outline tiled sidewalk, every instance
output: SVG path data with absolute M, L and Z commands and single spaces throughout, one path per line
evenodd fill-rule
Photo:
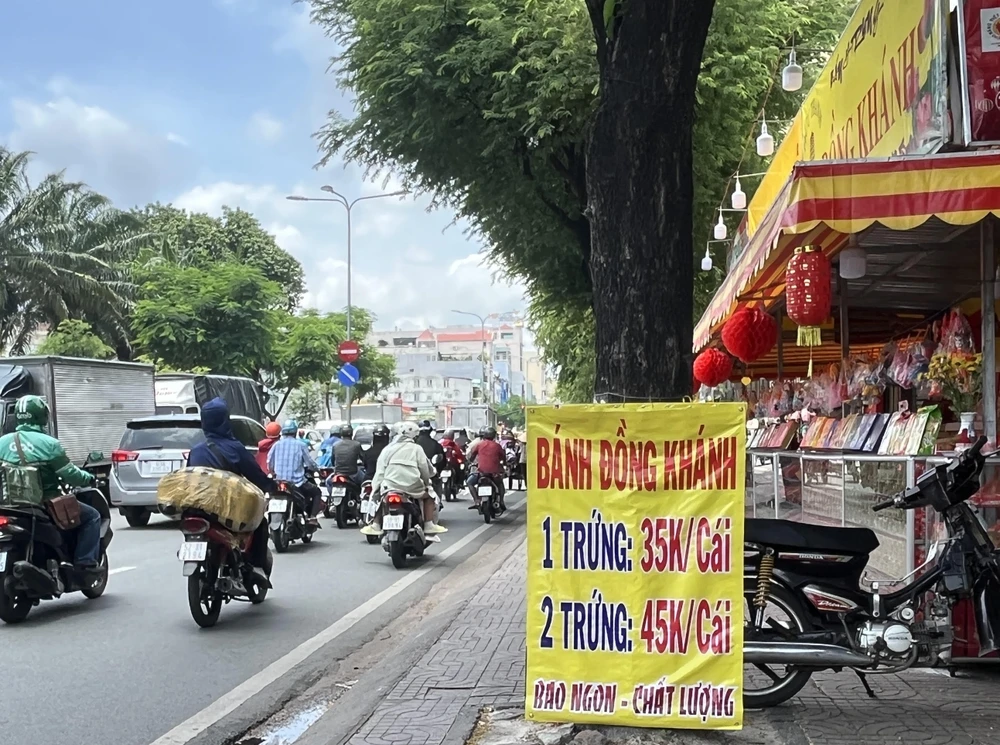
M 675 733 L 684 743 L 760 743 L 788 745 L 996 745 L 1000 740 L 1000 673 L 985 667 L 952 678 L 934 671 L 916 670 L 902 675 L 870 676 L 869 681 L 879 698 L 868 699 L 857 677 L 851 672 L 819 674 L 791 703 L 765 712 L 749 712 L 744 733 Z M 496 574 L 485 584 L 418 664 L 395 687 L 358 732 L 348 742 L 352 745 L 456 745 L 464 740 L 482 707 L 523 707 L 524 697 L 526 551 L 523 540 Z M 628 734 L 639 741 L 660 742 L 662 738 L 642 736 L 632 729 Z
M 366 723 L 349 741 L 349 745 L 439 745 L 449 739 L 461 741 L 484 706 L 523 706 L 524 697 L 526 549 L 523 540 L 503 565 L 473 598 L 447 630 L 415 667 L 390 692 Z M 452 728 L 463 732 L 449 738 Z

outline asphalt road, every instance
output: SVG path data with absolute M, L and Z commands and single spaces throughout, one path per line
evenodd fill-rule
M 356 625 L 377 626 L 400 614 L 439 580 L 464 562 L 510 518 L 504 518 L 444 559 L 439 555 L 484 524 L 480 515 L 470 510 L 467 493 L 465 500 L 447 505 L 441 519 L 450 531 L 420 560 L 411 560 L 413 568 L 429 567 L 412 586 L 395 594 L 392 588 L 407 572 L 395 570 L 381 547 L 368 545 L 356 529 L 340 531 L 327 519 L 311 545 L 294 544 L 287 554 L 275 557 L 274 588 L 261 606 L 233 602 L 224 607 L 217 627 L 201 631 L 190 617 L 186 597 L 186 583 L 175 555 L 181 536 L 174 523 L 158 516 L 145 528 L 129 528 L 118 515 L 114 521 L 115 536 L 109 551 L 112 576 L 104 597 L 92 601 L 75 594 L 36 606 L 23 624 L 0 627 L 0 741 L 14 743 L 148 745 L 212 704 L 376 596 L 380 605 Z M 512 506 L 524 499 L 522 494 L 510 494 L 507 501 Z

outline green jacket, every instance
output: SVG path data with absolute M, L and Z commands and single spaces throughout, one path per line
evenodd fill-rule
M 60 495 L 60 479 L 71 486 L 87 486 L 93 483 L 94 479 L 93 475 L 75 466 L 68 458 L 60 442 L 47 434 L 39 426 L 23 424 L 17 427 L 16 433 L 19 437 L 25 460 L 29 464 L 35 465 L 38 469 L 45 500 Z M 21 464 L 15 441 L 15 433 L 0 436 L 0 462 L 15 464 Z

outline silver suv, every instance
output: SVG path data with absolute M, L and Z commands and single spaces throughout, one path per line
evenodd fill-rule
M 137 419 L 130 421 L 117 449 L 112 452 L 112 468 L 109 480 L 111 502 L 124 516 L 131 527 L 147 526 L 152 513 L 157 512 L 157 486 L 161 477 L 185 466 L 190 449 L 204 441 L 199 415 L 174 414 Z M 235 436 L 255 455 L 259 441 L 265 438 L 265 431 L 262 425 L 252 419 L 235 415 L 230 418 Z

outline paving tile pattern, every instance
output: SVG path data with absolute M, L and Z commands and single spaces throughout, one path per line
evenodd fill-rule
M 441 637 L 414 668 L 395 686 L 360 730 L 348 741 L 348 745 L 441 745 L 462 709 L 469 707 L 522 706 L 524 702 L 525 626 L 526 610 L 525 606 L 526 544 L 522 542 L 494 575 L 473 598 Z
M 868 680 L 877 698 L 869 698 L 854 673 L 824 673 L 816 676 L 791 703 L 765 713 L 778 730 L 802 736 L 788 739 L 794 745 L 798 742 L 828 745 L 983 745 L 1000 743 L 1000 671 L 976 667 L 959 673 L 955 678 L 929 670 L 913 670 L 902 675 L 869 676 Z
M 919 670 L 900 675 L 871 676 L 867 679 L 878 697 L 870 700 L 857 677 L 851 672 L 818 674 L 792 702 L 765 712 L 748 712 L 748 741 L 780 745 L 1000 745 L 1000 670 L 979 667 L 952 678 L 936 672 Z M 490 580 L 480 590 L 418 664 L 395 687 L 358 732 L 348 741 L 348 745 L 441 745 L 463 709 L 486 707 L 524 706 L 526 549 L 523 542 Z M 686 742 L 743 742 L 739 736 L 685 733 Z

